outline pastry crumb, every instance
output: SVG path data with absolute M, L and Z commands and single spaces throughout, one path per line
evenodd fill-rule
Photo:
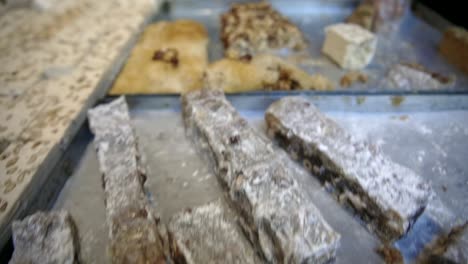
M 368 75 L 359 71 L 351 71 L 342 76 L 342 77 L 340 80 L 340 85 L 343 87 L 348 87 L 357 82 L 364 84 L 368 82 Z

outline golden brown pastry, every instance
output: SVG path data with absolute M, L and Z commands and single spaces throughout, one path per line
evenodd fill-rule
M 144 31 L 140 39 L 134 48 L 126 64 L 114 84 L 110 92 L 111 95 L 124 94 L 174 93 L 180 93 L 200 88 L 202 84 L 202 76 L 207 64 L 207 54 L 208 36 L 205 27 L 198 22 L 187 20 L 178 20 L 180 21 L 168 22 L 164 21 L 149 25 Z
M 208 68 L 205 74 L 205 87 L 221 89 L 228 93 L 251 91 L 264 89 L 271 90 L 329 90 L 333 89 L 333 84 L 325 77 L 319 74 L 310 75 L 294 65 L 272 55 L 259 55 L 252 58 L 247 58 L 240 60 L 226 58 L 213 63 Z
M 442 40 L 440 44 L 439 49 L 442 55 L 451 63 L 458 67 L 468 75 L 468 31 L 462 28 L 456 27 L 451 27 L 445 31 Z
M 369 3 L 363 3 L 357 7 L 354 11 L 346 20 L 347 23 L 357 24 L 370 31 L 374 31 L 374 26 L 376 14 L 373 4 Z

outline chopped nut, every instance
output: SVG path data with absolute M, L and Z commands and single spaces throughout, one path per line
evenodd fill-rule
M 10 192 L 16 187 L 16 183 L 15 183 L 9 179 L 8 180 L 4 182 L 4 194 L 8 194 Z
M 0 199 L 0 212 L 4 212 L 6 209 L 8 205 L 8 202 L 4 200 L 1 198 Z
M 9 160 L 6 164 L 7 169 L 8 168 L 16 164 L 18 160 L 18 157 L 14 156 L 13 158 Z
M 153 61 L 162 61 L 167 63 L 172 64 L 173 67 L 177 67 L 179 63 L 178 55 L 178 51 L 177 50 L 172 48 L 170 48 L 163 50 L 156 50 L 152 58 Z
M 340 81 L 340 85 L 343 87 L 348 87 L 352 85 L 353 83 L 357 82 L 364 83 L 362 84 L 367 83 L 368 79 L 368 76 L 365 74 L 358 71 L 350 71 L 343 76 Z

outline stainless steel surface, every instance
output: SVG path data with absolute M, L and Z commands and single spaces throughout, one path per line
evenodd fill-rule
M 468 95 L 449 96 L 433 95 L 410 95 L 405 97 L 389 95 L 355 96 L 332 95 L 328 96 L 307 96 L 310 100 L 358 138 L 367 139 L 381 146 L 386 154 L 396 161 L 409 167 L 431 182 L 437 194 L 410 234 L 395 244 L 404 252 L 406 260 L 411 260 L 434 235 L 454 224 L 458 219 L 468 219 L 468 164 L 466 160 L 468 153 Z M 185 135 L 179 108 L 179 98 L 174 96 L 158 96 L 140 97 L 127 97 L 133 123 L 149 170 L 147 184 L 148 195 L 164 223 L 175 213 L 185 208 L 200 205 L 223 196 L 222 191 L 209 165 L 195 150 Z M 92 140 L 92 136 L 85 125 L 72 143 L 64 158 L 50 178 L 63 178 L 64 164 L 72 172 L 53 207 L 69 210 L 77 222 L 80 236 L 84 263 L 108 263 L 106 252 L 107 234 L 101 177 Z M 308 188 L 308 193 L 331 226 L 343 236 L 336 263 L 382 263 L 374 250 L 379 244 L 378 239 L 365 229 L 362 223 L 339 205 L 318 182 L 298 165 L 300 172 L 297 176 L 298 181 Z M 281 95 L 250 94 L 227 97 L 250 123 L 264 133 L 263 113 L 267 106 Z
M 310 59 L 293 59 L 297 62 L 301 61 L 303 69 L 311 73 L 322 73 L 333 81 L 338 89 L 345 91 L 358 90 L 369 90 L 373 92 L 392 91 L 406 92 L 401 90 L 388 87 L 382 80 L 392 65 L 402 62 L 419 63 L 434 72 L 456 77 L 456 83 L 454 87 L 436 90 L 440 92 L 468 91 L 468 76 L 447 62 L 438 52 L 438 44 L 442 36 L 442 33 L 411 13 L 407 13 L 403 19 L 399 31 L 393 33 L 385 32 L 378 34 L 378 48 L 372 63 L 362 71 L 368 74 L 370 80 L 365 84 L 356 84 L 348 88 L 340 88 L 339 80 L 346 73 L 320 52 L 324 38 L 324 28 L 328 25 L 344 21 L 347 16 L 352 12 L 359 1 L 345 0 L 326 1 L 322 0 L 308 1 L 295 0 L 289 1 L 276 0 L 271 2 L 274 6 L 298 25 L 305 34 L 310 43 L 309 51 Z M 155 16 L 154 21 L 162 20 L 193 19 L 202 23 L 206 26 L 210 36 L 209 53 L 210 62 L 223 58 L 223 49 L 220 40 L 220 23 L 219 18 L 220 14 L 228 9 L 231 3 L 240 1 L 225 0 L 209 1 L 178 0 L 180 1 L 170 1 L 165 11 Z M 412 91 L 419 91 L 428 90 L 428 87 L 413 87 Z

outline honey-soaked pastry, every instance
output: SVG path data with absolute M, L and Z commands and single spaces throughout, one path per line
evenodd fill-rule
M 373 4 L 369 3 L 361 3 L 354 11 L 346 20 L 347 23 L 350 23 L 358 25 L 370 31 L 373 31 L 376 17 L 376 12 Z
M 302 33 L 297 26 L 277 11 L 267 2 L 260 2 L 256 3 L 234 4 L 231 9 L 221 16 L 221 37 L 225 50 L 225 57 L 238 58 L 248 55 L 254 56 L 259 53 L 269 52 L 273 52 L 280 49 L 288 49 L 291 51 L 301 51 L 307 48 L 307 43 Z
M 164 21 L 149 25 L 134 48 L 126 64 L 117 78 L 110 92 L 111 95 L 124 94 L 180 93 L 200 88 L 202 83 L 202 76 L 207 64 L 207 54 L 208 36 L 205 27 L 198 22 L 187 20 L 181 20 L 172 22 Z
M 311 75 L 292 64 L 272 55 L 259 55 L 252 58 L 248 57 L 239 60 L 235 59 L 223 59 L 213 63 L 207 69 L 205 76 L 205 86 L 222 90 L 228 93 L 252 91 L 265 89 L 268 90 L 332 90 L 334 86 L 331 81 L 321 74 L 313 74 Z
M 466 74 L 468 74 L 468 31 L 463 28 L 457 27 L 452 27 L 447 29 L 444 34 L 439 46 L 440 53 L 451 63 L 460 68 Z

